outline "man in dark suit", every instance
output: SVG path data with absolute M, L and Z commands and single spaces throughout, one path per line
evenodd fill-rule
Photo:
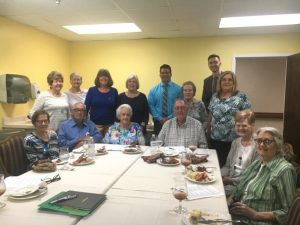
M 204 103 L 207 111 L 208 113 L 208 109 L 209 103 L 214 92 L 215 93 L 216 92 L 217 82 L 221 74 L 220 65 L 221 67 L 221 61 L 219 56 L 215 54 L 213 54 L 208 57 L 208 66 L 212 73 L 212 75 L 211 75 L 204 80 L 203 91 L 202 96 L 202 100 Z

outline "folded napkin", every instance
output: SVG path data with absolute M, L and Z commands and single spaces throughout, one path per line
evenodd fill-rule
M 143 156 L 141 157 L 145 162 L 150 163 L 155 163 L 157 160 L 158 159 L 163 157 L 165 155 L 162 153 L 155 153 L 157 154 L 147 156 Z

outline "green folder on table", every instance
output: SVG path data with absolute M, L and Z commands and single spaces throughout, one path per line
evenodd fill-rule
M 58 194 L 47 200 L 39 205 L 39 210 L 55 211 L 83 217 L 88 215 L 93 211 L 106 199 L 106 195 L 102 194 L 98 194 L 85 192 L 71 191 L 72 190 L 65 192 L 61 192 Z M 50 203 L 58 199 L 60 199 L 66 196 L 69 196 L 76 195 L 76 198 L 74 198 L 67 200 L 55 203 Z

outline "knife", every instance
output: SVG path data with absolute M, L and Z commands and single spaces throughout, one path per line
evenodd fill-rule
M 220 222 L 227 223 L 241 223 L 245 224 L 245 221 L 238 220 L 222 219 L 206 219 L 202 217 L 200 219 L 199 217 L 198 223 L 203 224 L 208 224 Z

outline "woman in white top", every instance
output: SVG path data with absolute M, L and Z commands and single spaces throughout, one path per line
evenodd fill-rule
M 86 89 L 82 90 L 81 91 L 82 77 L 78 72 L 74 72 L 70 74 L 70 81 L 71 87 L 68 91 L 64 92 L 67 94 L 70 108 L 76 103 L 80 102 L 84 103 L 87 94 L 87 90 Z
M 56 71 L 52 71 L 47 77 L 47 81 L 50 87 L 48 91 L 42 92 L 36 100 L 29 114 L 31 118 L 35 111 L 43 109 L 49 113 L 50 117 L 49 128 L 54 130 L 54 131 L 58 130 L 59 124 L 63 121 L 67 120 L 69 117 L 69 109 L 68 98 L 65 93 L 61 92 L 63 85 L 63 77 L 61 73 Z
M 236 189 L 233 185 L 233 180 L 238 178 L 243 172 L 257 157 L 253 135 L 255 123 L 255 115 L 251 110 L 247 109 L 236 113 L 235 118 L 235 130 L 239 137 L 232 142 L 231 148 L 227 158 L 226 163 L 221 169 L 221 172 L 223 180 L 226 196 L 230 195 L 234 193 Z

